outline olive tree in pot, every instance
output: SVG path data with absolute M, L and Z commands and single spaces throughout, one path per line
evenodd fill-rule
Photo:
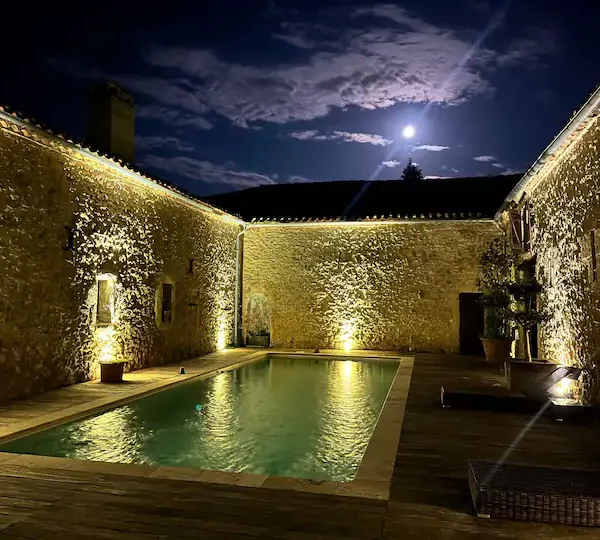
M 482 300 L 484 307 L 485 327 L 484 334 L 481 338 L 487 362 L 496 363 L 504 361 L 510 356 L 510 352 L 512 340 L 510 334 L 509 322 L 506 316 L 506 312 L 511 302 L 509 287 L 513 284 L 512 275 L 515 258 L 504 236 L 493 239 L 483 254 L 480 261 L 481 277 L 479 283 L 479 290 L 482 294 Z
M 524 342 L 524 349 L 525 359 L 528 363 L 532 361 L 531 350 L 531 331 L 533 326 L 548 320 L 549 316 L 545 309 L 538 307 L 538 296 L 542 291 L 542 287 L 535 278 L 522 278 L 510 284 L 507 290 L 511 296 L 512 300 L 508 307 L 504 310 L 506 318 L 516 324 L 519 329 Z

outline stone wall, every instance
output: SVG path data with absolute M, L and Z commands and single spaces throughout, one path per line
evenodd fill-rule
M 236 256 L 236 236 L 241 226 L 229 219 L 201 209 L 196 203 L 180 199 L 128 175 L 125 170 L 105 164 L 47 135 L 33 134 L 2 119 L 0 126 L 0 353 L 0 400 L 15 398 L 97 376 L 99 357 L 125 358 L 130 369 L 172 362 L 209 352 L 232 341 Z M 113 325 L 108 328 L 95 325 L 98 275 L 113 277 L 115 288 Z M 174 284 L 173 322 L 159 328 L 155 320 L 156 291 L 164 280 Z
M 600 280 L 592 274 L 591 230 L 596 229 L 596 258 L 600 258 L 600 122 L 597 118 L 571 145 L 554 160 L 547 163 L 532 183 L 534 187 L 526 197 L 532 205 L 534 217 L 532 252 L 536 254 L 536 273 L 545 290 L 541 300 L 548 306 L 552 319 L 540 328 L 540 357 L 563 363 L 579 363 L 590 368 L 588 375 L 595 379 L 586 386 L 597 394 L 598 360 L 590 360 L 591 353 L 600 347 Z
M 498 230 L 492 221 L 433 222 L 385 224 L 302 226 L 271 225 L 253 226 L 245 233 L 244 246 L 243 306 L 245 330 L 248 323 L 248 306 L 254 295 L 264 295 L 270 304 L 272 341 L 278 347 L 355 348 L 389 350 L 402 349 L 455 352 L 459 351 L 459 292 L 476 292 L 481 252 Z

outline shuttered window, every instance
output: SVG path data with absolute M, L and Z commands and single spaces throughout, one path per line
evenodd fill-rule
M 172 320 L 173 292 L 173 285 L 169 283 L 163 283 L 162 286 L 161 318 L 161 324 L 170 324 Z

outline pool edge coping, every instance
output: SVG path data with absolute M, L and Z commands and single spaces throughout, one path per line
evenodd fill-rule
M 16 422 L 11 428 L 0 428 L 0 445 L 4 444 L 16 439 L 66 423 L 94 415 L 103 411 L 121 406 L 138 399 L 166 389 L 170 387 L 210 377 L 239 368 L 246 364 L 254 362 L 265 356 L 265 352 L 257 351 L 248 354 L 244 359 L 209 369 L 205 372 L 180 374 L 174 373 L 173 376 L 148 383 L 141 387 L 116 395 L 107 396 L 83 403 L 67 407 L 47 414 L 37 418 Z
M 255 474 L 242 472 L 212 471 L 203 469 L 104 462 L 28 454 L 14 454 L 0 451 L 0 462 L 1 466 L 34 466 L 57 470 L 85 472 L 123 476 L 219 484 L 242 487 L 256 487 L 384 500 L 388 500 L 397 451 L 400 441 L 407 399 L 415 360 L 413 356 L 392 356 L 383 354 L 380 360 L 396 360 L 399 365 L 365 452 L 354 479 L 348 482 L 313 480 Z M 131 401 L 179 384 L 202 379 L 232 370 L 270 355 L 294 353 L 263 350 L 251 353 L 243 360 L 202 373 L 189 375 L 184 379 L 174 377 L 148 384 L 146 388 L 131 392 L 105 403 L 109 398 L 102 398 L 89 403 L 87 408 L 78 405 L 47 415 L 52 416 L 62 413 L 58 419 L 43 422 L 44 416 L 37 422 L 37 426 L 14 431 L 9 435 L 0 436 L 0 444 L 24 436 L 125 404 Z M 329 355 L 325 353 L 317 356 L 341 359 L 341 355 Z M 360 356 L 354 354 L 350 357 L 359 360 Z M 296 355 L 303 356 L 299 350 Z M 33 423 L 29 420 L 23 423 Z

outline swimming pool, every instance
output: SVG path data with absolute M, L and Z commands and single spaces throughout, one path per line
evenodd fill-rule
M 21 438 L 0 446 L 0 451 L 112 462 L 173 466 L 347 482 L 353 479 L 365 452 L 399 365 L 396 361 L 361 361 L 320 357 L 284 356 L 277 355 L 207 379 L 190 381 L 92 417 L 66 424 Z

